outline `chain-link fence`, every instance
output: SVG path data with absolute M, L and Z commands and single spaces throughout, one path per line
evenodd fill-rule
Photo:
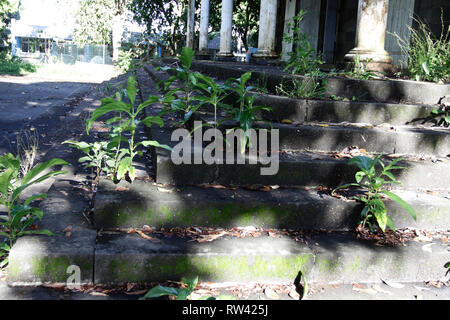
M 78 46 L 74 44 L 63 44 L 53 43 L 50 53 L 54 57 L 59 61 L 68 64 L 73 64 L 78 61 L 82 62 L 100 64 L 106 64 L 113 65 L 112 54 L 112 46 L 104 45 L 92 45 Z

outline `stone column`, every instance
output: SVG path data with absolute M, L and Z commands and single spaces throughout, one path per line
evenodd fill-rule
M 208 37 L 209 19 L 210 1 L 208 0 L 201 0 L 201 8 L 200 27 L 199 48 L 199 54 L 206 55 L 208 52 Z
M 220 37 L 220 52 L 216 55 L 220 58 L 229 58 L 233 57 L 232 46 L 232 24 L 233 4 L 233 0 L 222 0 L 221 24 Z
M 188 1 L 187 20 L 187 31 L 186 46 L 194 50 L 194 46 L 195 26 L 195 0 L 190 0 Z
M 366 68 L 376 71 L 389 71 L 392 67 L 392 59 L 384 48 L 385 42 L 387 20 L 389 4 L 389 0 L 359 0 L 356 35 L 356 47 L 349 52 L 345 57 L 345 61 L 354 62 L 355 55 L 359 55 L 361 61 L 368 59 L 372 60 L 371 61 Z
M 270 59 L 277 58 L 278 56 L 275 51 L 275 40 L 276 24 L 277 10 L 278 0 L 261 0 L 260 9 L 260 21 L 259 25 L 258 46 L 258 51 L 253 55 L 255 58 Z
M 284 34 L 285 34 L 291 37 L 293 36 L 293 30 L 289 25 L 294 22 L 293 21 L 293 17 L 295 16 L 296 12 L 296 0 L 286 0 L 285 18 L 284 27 Z M 288 61 L 289 57 L 289 53 L 292 52 L 293 44 L 292 42 L 286 42 L 283 38 L 282 45 L 282 60 L 284 61 Z

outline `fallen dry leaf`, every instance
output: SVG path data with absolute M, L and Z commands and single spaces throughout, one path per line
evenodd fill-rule
M 146 293 L 147 293 L 148 290 L 136 290 L 138 291 L 125 292 L 125 294 L 130 295 L 142 295 Z
M 390 295 L 391 295 L 393 294 L 389 291 L 383 289 L 379 286 L 377 285 L 373 285 L 372 288 L 378 292 Z
M 115 188 L 115 191 L 129 191 L 130 189 L 128 187 L 118 186 Z
M 404 285 L 399 283 L 392 282 L 381 279 L 383 283 L 384 283 L 389 286 L 393 288 L 400 289 L 404 288 Z
M 269 298 L 275 300 L 276 300 L 280 299 L 279 295 L 273 290 L 269 287 L 264 290 L 264 294 Z
M 63 231 L 64 233 L 71 232 L 73 227 L 71 226 L 73 225 L 70 225 L 66 227 Z
M 143 238 L 152 242 L 157 243 L 161 243 L 161 240 L 160 240 L 156 238 L 151 237 L 147 235 L 143 232 L 139 230 L 136 230 L 136 233 L 140 235 Z
M 286 124 L 292 124 L 293 122 L 289 119 L 283 119 L 281 122 L 281 123 Z

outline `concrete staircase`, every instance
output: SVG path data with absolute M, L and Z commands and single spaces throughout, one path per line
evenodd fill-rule
M 410 123 L 413 119 L 427 116 L 441 96 L 450 95 L 450 86 L 406 81 L 366 81 L 332 78 L 326 83 L 327 94 L 350 98 L 359 97 L 357 101 L 307 100 L 282 97 L 274 94 L 276 85 L 293 77 L 276 68 L 255 67 L 242 64 L 195 61 L 192 68 L 222 81 L 253 69 L 253 82 L 265 84 L 270 93 L 257 99 L 258 105 L 271 106 L 274 110 L 260 115 L 280 131 L 280 160 L 278 174 L 271 176 L 260 176 L 260 165 L 205 165 L 173 165 L 168 151 L 161 149 L 152 150 L 152 169 L 155 180 L 140 178 L 131 185 L 123 181 L 118 186 L 105 179 L 101 180 L 95 200 L 94 215 L 96 227 L 79 233 L 79 250 L 70 250 L 70 241 L 46 244 L 47 254 L 38 254 L 35 249 L 44 241 L 42 237 L 21 238 L 11 253 L 9 283 L 64 282 L 67 277 L 64 268 L 71 264 L 81 265 L 82 281 L 100 283 L 147 282 L 199 275 L 204 281 L 294 281 L 300 272 L 311 282 L 378 282 L 382 280 L 413 282 L 441 279 L 445 273 L 444 264 L 450 260 L 450 254 L 447 242 L 450 226 L 450 133 L 448 129 Z M 383 154 L 382 160 L 389 161 L 402 155 L 405 170 L 396 170 L 395 175 L 403 184 L 394 190 L 413 207 L 417 214 L 416 222 L 394 201 L 386 201 L 388 212 L 397 228 L 424 230 L 436 236 L 422 242 L 418 239 L 391 246 L 357 238 L 353 231 L 357 225 L 362 205 L 348 198 L 354 193 L 347 193 L 345 197 L 332 197 L 329 192 L 336 186 L 354 181 L 355 167 L 347 165 L 348 159 L 340 152 L 353 145 L 368 155 Z M 138 72 L 141 99 L 157 93 L 155 82 L 167 79 L 168 75 L 154 67 L 174 61 L 163 59 Z M 199 233 L 214 230 L 224 234 L 213 241 L 195 241 L 178 233 L 170 236 L 167 230 L 192 227 Z M 148 135 L 162 143 L 174 145 L 169 136 L 176 126 L 167 117 L 165 127 L 148 129 Z M 230 230 L 252 230 L 247 237 L 232 237 Z M 157 107 L 146 109 L 147 115 L 155 115 L 161 110 Z M 63 184 L 51 189 L 55 194 L 71 185 Z M 137 227 L 146 235 L 123 232 Z M 207 119 L 212 115 L 206 110 L 200 117 Z M 256 127 L 265 128 L 267 124 L 260 122 Z M 74 199 L 64 199 L 71 203 Z

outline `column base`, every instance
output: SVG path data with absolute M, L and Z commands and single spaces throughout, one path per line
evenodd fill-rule
M 216 55 L 216 60 L 218 61 L 222 61 L 235 62 L 236 60 L 236 58 L 232 52 L 218 52 Z
M 252 58 L 259 59 L 267 59 L 265 60 L 275 59 L 279 58 L 278 54 L 274 51 L 270 50 L 262 50 L 258 49 L 258 51 L 252 55 Z
M 197 53 L 196 52 L 195 59 L 198 60 L 212 60 L 212 55 L 207 52 L 203 51 L 203 52 L 201 51 Z
M 346 54 L 344 58 L 345 62 L 350 63 L 354 63 L 356 55 L 358 55 L 360 62 L 365 63 L 365 61 L 371 61 L 366 64 L 367 70 L 371 71 L 384 72 L 391 73 L 393 68 L 392 59 L 386 51 L 373 51 L 356 48 L 351 50 L 348 54 Z

